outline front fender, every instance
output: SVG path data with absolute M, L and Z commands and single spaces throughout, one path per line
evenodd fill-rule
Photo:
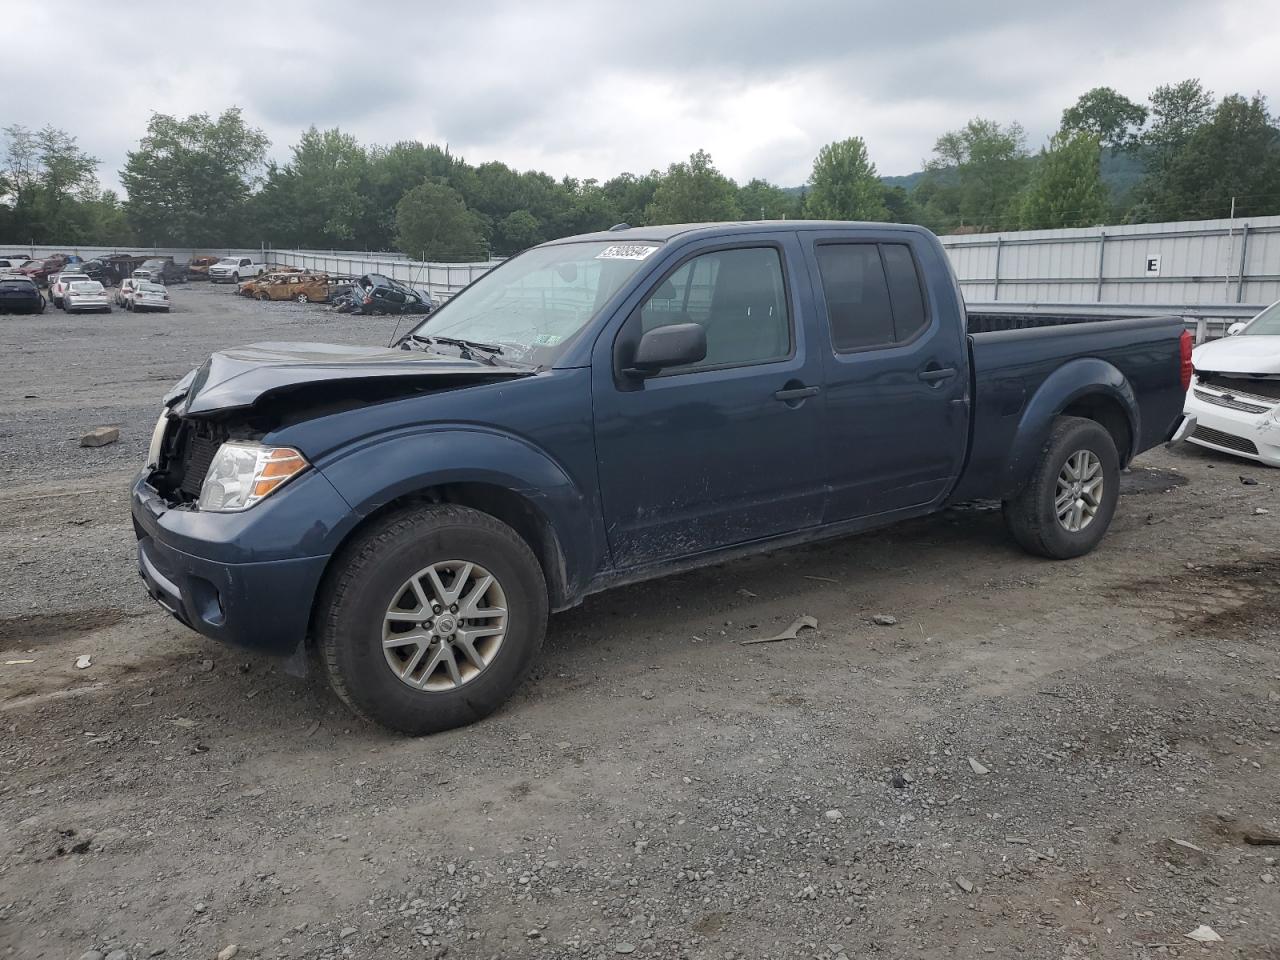
M 1020 489 L 1029 477 L 1040 455 L 1054 418 L 1074 402 L 1099 396 L 1114 401 L 1125 413 L 1133 439 L 1140 437 L 1139 407 L 1133 387 L 1121 371 L 1107 361 L 1094 357 L 1085 357 L 1070 361 L 1058 368 L 1044 380 L 1023 408 L 1004 471 L 1003 492 L 1008 495 Z
M 434 425 L 427 429 L 418 427 L 378 434 L 332 452 L 315 464 L 353 509 L 352 527 L 397 499 L 443 485 L 467 483 L 490 485 L 521 497 L 548 524 L 563 564 L 563 586 L 566 596 L 575 599 L 603 564 L 601 514 L 597 504 L 553 458 L 525 440 L 495 430 L 469 425 Z

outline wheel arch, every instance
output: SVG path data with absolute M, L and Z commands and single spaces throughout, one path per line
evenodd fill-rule
M 1047 377 L 1023 408 L 1006 465 L 1003 491 L 1006 496 L 1020 490 L 1031 474 L 1057 416 L 1074 416 L 1098 422 L 1113 437 L 1122 469 L 1132 460 L 1137 438 L 1141 435 L 1138 403 L 1132 384 L 1113 364 L 1099 358 L 1085 357 L 1064 364 Z
M 347 551 L 360 535 L 396 514 L 433 504 L 449 504 L 469 507 L 492 517 L 512 528 L 530 548 L 539 562 L 548 590 L 548 600 L 552 610 L 564 609 L 577 603 L 582 593 L 572 586 L 561 539 L 547 514 L 528 498 L 500 484 L 476 481 L 458 481 L 440 483 L 403 493 L 362 516 L 346 531 L 330 556 L 312 601 L 309 636 L 314 636 L 316 621 L 325 592 L 324 585 L 335 574 Z

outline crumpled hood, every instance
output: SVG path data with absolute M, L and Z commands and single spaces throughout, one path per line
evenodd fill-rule
M 263 396 L 305 384 L 384 378 L 440 378 L 444 380 L 486 380 L 530 376 L 531 370 L 496 366 L 413 350 L 310 343 L 265 342 L 214 353 L 206 363 L 183 378 L 164 398 L 165 407 L 177 404 L 175 413 L 196 415 L 251 406 Z
M 1209 372 L 1252 374 L 1280 374 L 1280 336 L 1246 335 L 1218 339 L 1198 346 L 1193 353 L 1193 364 L 1197 370 Z

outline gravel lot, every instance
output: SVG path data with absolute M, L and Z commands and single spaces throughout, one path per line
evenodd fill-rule
M 864 537 L 783 552 L 601 595 L 552 620 L 544 661 L 507 708 L 481 725 L 422 740 L 401 739 L 353 720 L 318 681 L 287 676 L 278 663 L 208 643 L 158 612 L 137 582 L 125 491 L 168 385 L 218 347 L 267 339 L 387 343 L 394 320 L 343 316 L 312 305 L 246 302 L 226 287 L 176 287 L 173 315 L 0 317 L 0 919 L 0 947 L 16 958 L 131 957 L 281 957 L 1006 957 L 1039 958 L 1221 956 L 1280 959 L 1280 845 L 1280 718 L 1280 473 L 1188 448 L 1148 453 L 1129 475 L 1113 531 L 1095 555 L 1059 564 L 1025 557 L 1005 538 L 998 512 L 976 505 Z M 820 623 L 794 641 L 741 647 L 807 613 Z M 119 425 L 120 443 L 81 450 L 78 435 L 97 425 Z M 1204 923 L 1223 940 L 1204 947 L 1183 936 Z

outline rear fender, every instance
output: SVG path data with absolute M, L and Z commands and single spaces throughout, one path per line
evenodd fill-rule
M 1122 410 L 1128 422 L 1131 438 L 1140 437 L 1138 404 L 1132 385 L 1115 366 L 1099 358 L 1085 357 L 1070 361 L 1058 368 L 1044 380 L 1023 409 L 1003 473 L 1002 498 L 1018 492 L 1028 479 L 1038 460 L 1054 419 L 1075 402 L 1100 398 L 1110 400 Z M 1122 459 L 1127 455 L 1121 450 Z

